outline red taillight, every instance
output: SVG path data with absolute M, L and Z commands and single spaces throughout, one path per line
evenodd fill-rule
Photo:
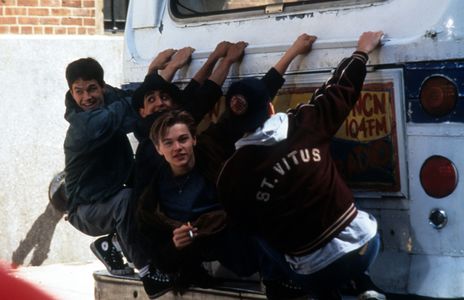
M 431 76 L 425 80 L 421 87 L 420 94 L 420 101 L 423 108 L 427 113 L 434 117 L 442 117 L 450 113 L 455 107 L 458 97 L 457 89 L 454 83 L 449 79 L 443 76 Z
M 424 163 L 421 168 L 420 173 L 420 178 L 421 184 L 426 193 L 430 196 L 436 198 L 442 198 L 447 196 L 453 192 L 456 187 L 458 178 L 457 170 L 452 162 L 448 159 L 442 156 L 430 156 Z

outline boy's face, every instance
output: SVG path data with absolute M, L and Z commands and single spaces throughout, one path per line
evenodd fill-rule
M 158 90 L 154 90 L 156 91 L 151 91 L 145 94 L 143 107 L 139 108 L 139 114 L 144 118 L 156 112 L 165 110 L 173 108 L 173 101 L 171 96 L 166 92 Z
M 104 90 L 102 86 L 95 79 L 89 80 L 78 79 L 72 83 L 71 87 L 70 92 L 73 98 L 79 107 L 80 107 L 85 111 L 87 111 L 104 106 Z
M 164 157 L 171 167 L 174 175 L 182 175 L 193 169 L 195 164 L 194 147 L 196 144 L 196 139 L 191 134 L 186 124 L 178 123 L 170 127 L 164 136 L 159 138 L 156 147 L 158 153 Z
M 240 94 L 237 94 L 232 96 L 230 102 L 229 107 L 230 105 L 230 110 L 236 115 L 242 115 L 246 113 L 248 109 L 248 102 L 244 96 Z M 269 102 L 267 106 L 267 110 L 268 116 L 271 116 L 275 114 L 275 109 L 272 103 L 273 102 Z
M 232 112 L 236 115 L 243 115 L 248 109 L 248 103 L 246 99 L 243 95 L 239 94 L 236 94 L 232 96 L 230 102 L 230 108 Z

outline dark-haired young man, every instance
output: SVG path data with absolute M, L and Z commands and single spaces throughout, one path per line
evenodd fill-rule
M 378 46 L 382 32 L 366 32 L 359 37 L 357 51 L 341 62 L 330 79 L 316 92 L 310 101 L 284 113 L 277 114 L 268 119 L 267 109 L 270 99 L 260 81 L 256 79 L 245 79 L 232 85 L 225 99 L 232 112 L 241 118 L 244 129 L 250 134 L 235 143 L 237 150 L 225 165 L 218 180 L 219 196 L 229 217 L 252 234 L 257 236 L 262 249 L 286 276 L 320 299 L 341 299 L 338 289 L 341 284 L 351 279 L 359 283 L 370 284 L 370 280 L 365 271 L 375 258 L 379 248 L 376 222 L 373 217 L 355 207 L 352 193 L 339 175 L 329 150 L 331 139 L 347 116 L 359 97 L 365 77 L 368 54 Z M 361 299 L 384 299 L 383 295 L 368 290 L 370 286 L 360 286 Z M 269 299 L 283 299 L 284 297 L 269 297 Z
M 129 248 L 123 239 L 123 232 L 127 232 L 127 221 L 124 215 L 131 189 L 127 188 L 133 163 L 133 153 L 126 134 L 132 131 L 135 125 L 136 117 L 131 105 L 129 95 L 104 83 L 104 71 L 100 64 L 92 58 L 83 58 L 70 63 L 66 70 L 66 77 L 69 88 L 65 100 L 66 108 L 65 119 L 69 122 L 69 126 L 64 144 L 66 181 L 66 193 L 69 200 L 68 209 L 68 218 L 71 224 L 79 230 L 93 236 L 108 235 L 97 240 L 91 245 L 91 249 L 104 264 L 110 272 L 119 275 L 129 274 L 134 271 L 123 263 L 122 257 L 116 246 L 116 237 L 112 235 L 117 232 L 123 248 Z
M 131 180 L 134 161 L 133 152 L 126 134 L 133 131 L 138 117 L 131 104 L 131 96 L 126 92 L 105 84 L 103 67 L 93 58 L 82 58 L 70 63 L 66 69 L 66 77 L 69 88 L 65 100 L 66 108 L 65 119 L 70 123 L 64 144 L 66 177 L 65 184 L 68 201 L 68 220 L 76 228 L 86 234 L 93 236 L 104 236 L 92 243 L 91 248 L 94 253 L 104 264 L 110 273 L 121 275 L 133 274 L 133 270 L 124 263 L 121 252 L 125 253 L 128 258 L 138 268 L 148 264 L 142 249 L 131 236 L 136 235 L 131 203 Z M 151 63 L 149 73 L 165 67 L 174 51 L 169 49 L 160 53 Z

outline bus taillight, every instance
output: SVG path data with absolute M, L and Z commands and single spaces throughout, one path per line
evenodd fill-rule
M 436 198 L 442 198 L 447 196 L 453 192 L 457 185 L 458 176 L 456 168 L 452 161 L 442 156 L 435 155 L 428 158 L 421 167 L 420 174 L 420 182 L 425 192 L 430 196 Z
M 420 102 L 424 110 L 430 115 L 434 117 L 442 117 L 448 114 L 454 110 L 458 97 L 457 89 L 453 81 L 446 77 L 439 75 L 433 75 L 425 80 L 422 85 L 420 91 Z

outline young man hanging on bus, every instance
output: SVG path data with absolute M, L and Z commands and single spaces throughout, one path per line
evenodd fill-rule
M 130 93 L 117 89 L 105 83 L 103 67 L 93 58 L 83 58 L 72 62 L 66 67 L 66 77 L 69 88 L 65 100 L 66 109 L 65 118 L 70 123 L 64 144 L 66 181 L 65 187 L 68 204 L 68 219 L 73 226 L 83 233 L 93 236 L 105 235 L 91 244 L 91 249 L 102 262 L 110 273 L 117 275 L 133 274 L 133 269 L 125 265 L 121 252 L 125 253 L 129 260 L 135 262 L 144 260 L 143 250 L 128 239 L 135 227 L 130 207 L 132 189 L 130 188 L 134 161 L 133 152 L 126 134 L 134 130 L 138 116 L 132 107 Z M 148 73 L 152 73 L 167 66 L 174 51 L 170 49 L 159 54 L 151 63 Z M 186 63 L 178 60 L 174 62 L 179 66 Z
M 202 261 L 219 260 L 225 266 L 239 275 L 248 275 L 258 270 L 258 256 L 251 244 L 251 240 L 226 224 L 225 215 L 217 199 L 215 184 L 219 171 L 223 163 L 234 151 L 234 142 L 244 134 L 241 118 L 229 115 L 222 115 L 217 124 L 213 124 L 196 138 L 195 134 L 196 120 L 184 111 L 169 111 L 160 116 L 152 126 L 150 136 L 153 143 L 152 146 L 159 154 L 150 183 L 140 198 L 137 213 L 141 229 L 153 242 L 152 266 L 167 272 L 178 273 L 181 285 L 191 283 L 207 287 L 211 279 L 201 267 Z M 295 57 L 308 52 L 314 39 L 307 35 L 301 35 L 272 69 L 261 79 L 267 94 L 275 95 L 284 82 L 283 75 L 288 66 Z M 152 298 L 156 297 L 146 288 L 147 294 Z
M 268 119 L 268 105 L 271 99 L 264 91 L 260 80 L 250 78 L 232 84 L 226 96 L 227 107 L 243 121 L 245 131 L 251 133 L 236 143 L 237 150 L 224 166 L 218 180 L 219 197 L 229 217 L 237 224 L 257 236 L 261 247 L 289 278 L 302 286 L 309 293 L 321 299 L 341 299 L 338 289 L 341 284 L 351 279 L 358 280 L 375 258 L 379 248 L 376 220 L 369 214 L 356 209 L 351 192 L 339 174 L 329 151 L 330 141 L 358 99 L 363 85 L 369 53 L 378 47 L 382 32 L 365 32 L 360 36 L 356 52 L 341 62 L 330 79 L 318 90 L 307 104 L 302 104 L 286 113 L 279 113 Z M 377 294 L 371 299 L 381 299 L 383 295 Z M 282 295 L 268 299 L 289 298 Z
M 104 82 L 104 71 L 100 64 L 92 58 L 83 58 L 70 63 L 66 69 L 66 77 L 69 88 L 65 100 L 66 108 L 65 119 L 69 122 L 69 126 L 64 144 L 66 177 L 65 181 L 66 193 L 68 200 L 68 219 L 73 226 L 84 233 L 93 236 L 107 235 L 93 242 L 90 248 L 104 264 L 110 273 L 121 275 L 130 274 L 134 271 L 124 263 L 121 255 L 116 246 L 116 238 L 112 236 L 118 231 L 119 238 L 123 239 L 120 233 L 124 231 L 124 218 L 122 213 L 118 216 L 116 212 L 123 211 L 130 196 L 130 189 L 125 186 L 130 179 L 133 162 L 133 153 L 126 134 L 133 131 L 137 117 L 131 106 L 129 94 L 121 90 L 111 87 Z

